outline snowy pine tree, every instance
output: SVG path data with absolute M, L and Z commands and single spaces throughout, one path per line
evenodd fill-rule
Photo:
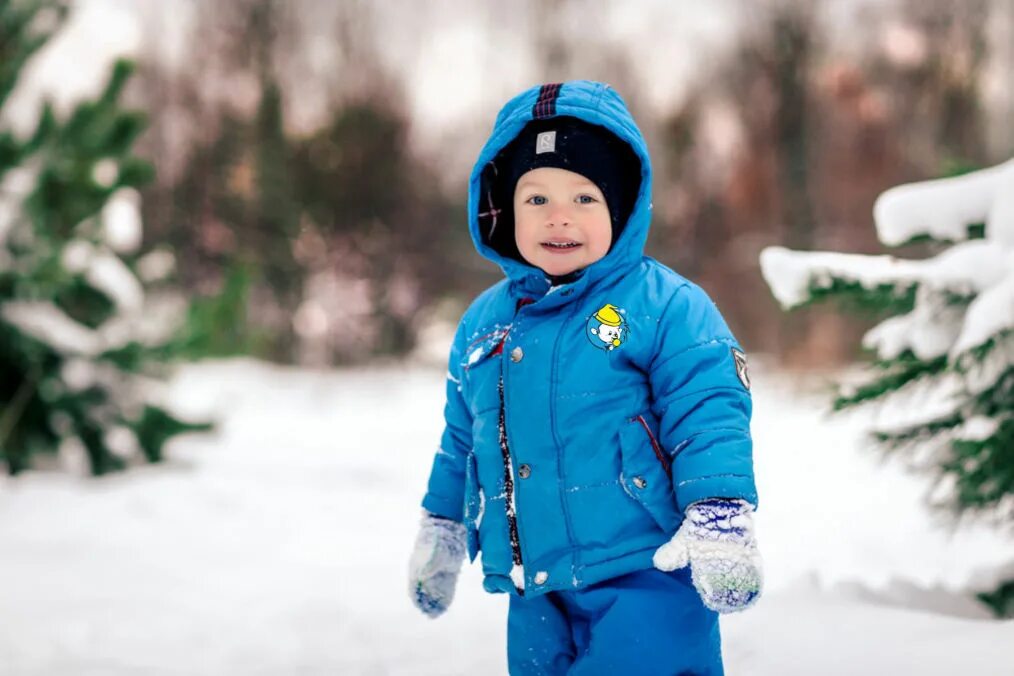
M 880 195 L 873 212 L 880 241 L 890 247 L 923 240 L 947 245 L 939 254 L 924 260 L 836 253 L 796 252 L 773 246 L 760 255 L 763 275 L 782 307 L 795 308 L 827 297 L 855 299 L 866 305 L 899 313 L 874 327 L 864 336 L 863 345 L 874 353 L 874 363 L 858 384 L 840 386 L 834 405 L 838 409 L 870 402 L 880 402 L 872 434 L 890 450 L 902 450 L 915 466 L 928 469 L 936 476 L 930 502 L 961 512 L 990 514 L 1008 522 L 1014 515 L 1014 160 L 971 174 L 896 187 Z
M 130 152 L 145 123 L 142 115 L 119 108 L 118 99 L 132 66 L 121 60 L 97 100 L 79 104 L 64 122 L 57 119 L 50 105 L 44 105 L 33 133 L 26 138 L 0 126 L 0 459 L 12 474 L 29 467 L 33 455 L 75 448 L 83 452 L 94 475 L 117 469 L 136 459 L 159 460 L 164 442 L 181 431 L 208 427 L 183 423 L 152 402 L 150 378 L 167 348 L 186 309 L 177 295 L 149 288 L 172 267 L 171 254 L 165 251 L 141 252 L 142 232 L 137 188 L 152 177 L 151 166 Z M 67 12 L 62 3 L 45 0 L 0 0 L 0 120 L 25 64 L 58 28 Z

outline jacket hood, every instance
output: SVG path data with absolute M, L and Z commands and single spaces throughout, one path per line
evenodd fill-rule
M 474 245 L 480 254 L 500 266 L 507 278 L 524 293 L 542 295 L 549 289 L 549 283 L 543 271 L 527 263 L 501 254 L 489 244 L 491 228 L 503 226 L 495 221 L 497 214 L 492 194 L 492 185 L 498 170 L 493 160 L 533 120 L 564 116 L 570 116 L 604 127 L 630 146 L 641 163 L 641 181 L 633 208 L 619 236 L 605 256 L 577 274 L 573 283 L 581 288 L 611 273 L 640 261 L 650 225 L 651 197 L 651 167 L 646 144 L 640 131 L 621 96 L 607 84 L 584 80 L 576 80 L 563 83 L 535 86 L 518 94 L 506 103 L 496 117 L 491 135 L 482 149 L 471 173 L 469 186 L 468 217 L 470 234 Z

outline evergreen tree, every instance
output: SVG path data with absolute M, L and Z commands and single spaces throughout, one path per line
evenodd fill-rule
M 895 187 L 882 194 L 873 207 L 879 240 L 890 247 L 921 241 L 942 250 L 930 259 L 915 260 L 886 256 L 791 251 L 775 246 L 761 253 L 762 272 L 783 308 L 798 308 L 824 298 L 843 298 L 892 315 L 865 334 L 862 345 L 875 353 L 872 367 L 857 384 L 839 386 L 833 407 L 841 409 L 871 402 L 881 403 L 872 433 L 889 451 L 902 451 L 915 466 L 930 470 L 936 476 L 930 502 L 963 513 L 991 515 L 1009 523 L 1014 514 L 1014 160 L 998 166 L 960 176 Z
M 32 456 L 54 452 L 64 444 L 76 445 L 86 453 L 92 473 L 103 474 L 139 459 L 160 460 L 165 441 L 184 430 L 208 428 L 206 424 L 184 423 L 153 402 L 148 377 L 158 371 L 159 360 L 171 352 L 177 320 L 187 310 L 169 294 L 158 292 L 157 279 L 163 277 L 172 255 L 162 250 L 142 254 L 138 188 L 153 177 L 150 165 L 132 154 L 131 147 L 145 124 L 142 114 L 121 109 L 117 101 L 133 66 L 120 60 L 98 99 L 79 104 L 65 121 L 58 120 L 49 104 L 44 105 L 34 131 L 25 139 L 0 128 L 0 459 L 12 474 L 30 467 Z M 61 24 L 67 11 L 63 3 L 46 0 L 0 0 L 0 111 L 15 88 L 23 66 Z

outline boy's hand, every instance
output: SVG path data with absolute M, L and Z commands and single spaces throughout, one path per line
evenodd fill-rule
M 457 580 L 466 553 L 466 533 L 464 524 L 424 512 L 419 531 L 409 564 L 409 592 L 413 602 L 423 613 L 434 618 L 446 611 L 452 601 Z
M 687 509 L 685 521 L 670 541 L 656 550 L 653 559 L 655 567 L 664 571 L 670 571 L 690 565 L 693 583 L 706 606 L 720 613 L 741 611 L 753 604 L 761 593 L 762 581 L 761 559 L 754 538 L 752 517 L 753 507 L 746 500 L 713 498 L 692 503 Z

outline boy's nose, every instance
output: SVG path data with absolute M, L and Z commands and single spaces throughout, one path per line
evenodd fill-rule
M 570 224 L 571 220 L 571 216 L 569 210 L 563 209 L 555 209 L 550 213 L 547 221 L 547 225 L 552 226 L 566 226 Z

